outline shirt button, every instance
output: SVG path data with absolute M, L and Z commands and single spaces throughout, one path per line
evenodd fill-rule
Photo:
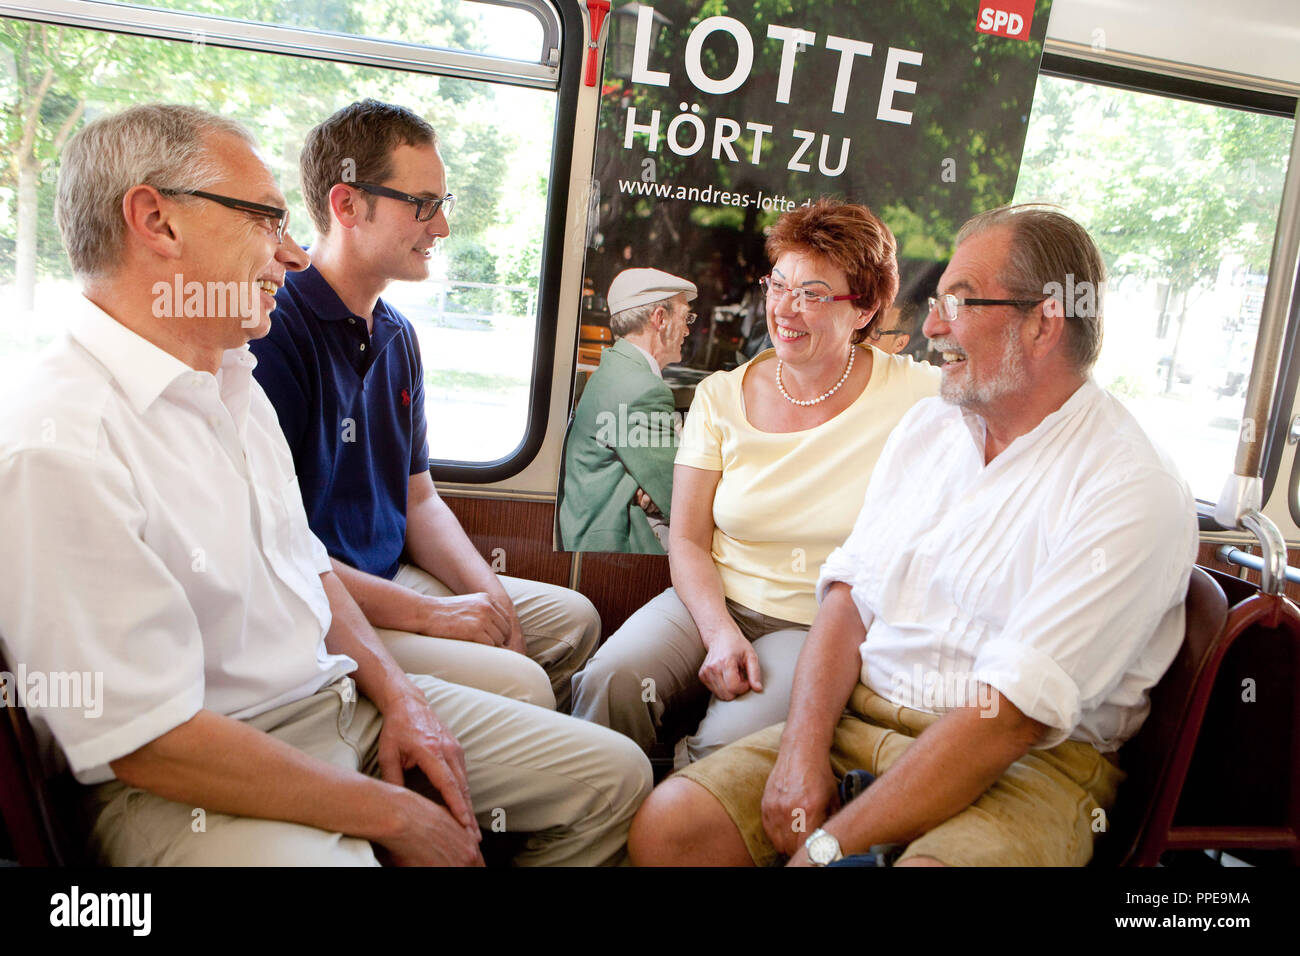
M 366 349 L 366 344 L 362 342 L 359 347 L 362 352 Z
M 356 320 L 352 317 L 349 317 L 347 321 L 351 325 L 355 325 Z

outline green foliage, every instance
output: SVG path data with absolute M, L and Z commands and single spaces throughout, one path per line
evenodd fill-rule
M 478 394 L 487 393 L 504 393 L 528 387 L 528 380 L 499 374 L 447 369 L 427 369 L 425 375 L 426 389 L 441 389 L 466 391 Z
M 694 207 L 690 213 L 690 220 L 692 224 L 704 228 L 724 228 L 738 231 L 743 228 L 745 217 L 743 211 L 735 207 L 723 206 L 713 206 L 701 204 Z
M 653 256 L 655 266 L 689 276 L 697 268 L 702 249 L 725 249 L 743 273 L 763 258 L 761 228 L 777 216 L 756 208 L 691 210 L 692 230 L 682 230 L 677 204 L 619 192 L 617 179 L 639 175 L 643 158 L 653 159 L 655 182 L 714 187 L 732 192 L 780 194 L 798 202 L 815 195 L 850 196 L 880 211 L 908 256 L 926 260 L 946 258 L 955 230 L 970 214 L 1007 202 L 1015 188 L 1021 141 L 1032 100 L 1032 85 L 1022 79 L 1035 71 L 1039 45 L 975 35 L 970 0 L 844 0 L 796 3 L 792 0 L 658 0 L 653 7 L 670 21 L 653 40 L 649 67 L 670 73 L 670 87 L 631 83 L 607 58 L 595 177 L 601 184 L 600 226 L 604 242 L 588 260 L 588 275 L 606 283 L 629 243 L 635 256 Z M 743 21 L 753 40 L 754 61 L 747 81 L 733 93 L 718 95 L 700 93 L 686 77 L 685 49 L 693 28 L 706 17 L 725 14 Z M 923 67 L 905 67 L 899 76 L 920 81 L 916 96 L 901 95 L 898 105 L 914 113 L 910 126 L 875 119 L 888 47 L 922 52 Z M 776 101 L 783 45 L 766 37 L 772 23 L 814 32 L 818 40 L 797 55 L 788 104 Z M 856 59 L 845 112 L 831 110 L 841 56 L 823 45 L 830 34 L 874 43 L 873 55 Z M 706 129 L 706 145 L 690 157 L 676 155 L 666 144 L 668 124 L 681 113 L 681 103 L 693 108 Z M 736 63 L 735 43 L 725 36 L 713 36 L 700 50 L 703 71 L 714 78 L 730 75 Z M 658 150 L 649 152 L 640 133 L 632 151 L 622 149 L 629 109 L 635 109 L 637 125 L 649 123 L 654 109 L 660 113 Z M 725 116 L 743 129 L 734 144 L 737 163 L 711 148 L 716 122 Z M 842 140 L 851 140 L 848 165 L 839 176 L 822 175 L 817 165 L 824 135 L 829 166 L 835 166 Z M 795 127 L 815 133 L 815 144 L 802 156 L 812 171 L 789 170 L 787 164 L 800 144 L 791 131 Z M 774 127 L 763 139 L 759 167 L 749 162 L 755 135 L 744 128 L 751 121 Z M 616 17 L 610 40 L 635 29 L 635 18 Z M 1048 2 L 1041 0 L 1035 7 L 1035 31 L 1046 24 Z M 943 22 L 970 24 L 969 28 L 935 29 Z
M 496 258 L 483 243 L 473 238 L 454 235 L 445 241 L 445 248 L 448 258 L 448 270 L 449 278 L 468 282 L 497 283 Z M 488 289 L 454 288 L 449 296 L 452 311 L 490 313 L 498 310 L 494 291 Z
M 951 244 L 950 238 L 936 238 L 940 225 L 937 221 L 937 213 L 932 210 L 928 220 L 904 203 L 895 203 L 883 207 L 880 214 L 895 233 L 899 246 L 897 255 L 901 259 L 913 259 L 939 261 L 945 259 Z
M 1177 292 L 1186 293 L 1212 284 L 1224 255 L 1239 254 L 1257 271 L 1263 271 L 1269 259 L 1292 124 L 1279 118 L 1045 77 L 1041 78 L 1016 201 L 1047 200 L 1060 204 L 1094 234 L 1113 276 L 1129 274 L 1170 283 Z
M 1107 390 L 1120 397 L 1135 400 L 1147 397 L 1146 385 L 1142 379 L 1129 376 L 1121 375 L 1114 378 L 1106 384 Z
M 1172 391 L 1187 308 L 1197 295 L 1214 284 L 1225 256 L 1240 254 L 1254 273 L 1267 269 L 1294 122 L 1281 118 L 1043 77 L 1033 114 L 1016 201 L 1047 200 L 1058 204 L 1090 230 L 1105 259 L 1112 286 L 1129 274 L 1159 283 L 1169 292 L 1152 317 L 1162 339 L 1166 337 L 1170 316 L 1177 316 L 1165 376 L 1165 393 Z
M 63 143 L 86 119 L 142 102 L 164 101 L 192 103 L 241 120 L 251 128 L 289 201 L 295 238 L 305 243 L 312 239 L 298 181 L 298 153 L 307 130 L 338 108 L 366 95 L 401 103 L 426 116 L 438 129 L 452 189 L 460 200 L 452 227 L 475 251 L 460 261 L 477 276 L 505 273 L 536 278 L 540 273 L 540 240 L 547 190 L 547 171 L 540 161 L 549 154 L 551 128 L 545 126 L 553 110 L 551 94 L 531 90 L 515 91 L 482 83 L 216 47 L 197 35 L 187 42 L 125 36 L 0 18 L 0 128 L 5 160 L 0 167 L 0 283 L 14 278 L 19 224 L 19 176 L 36 183 L 36 260 L 33 278 L 69 274 L 52 214 L 57 155 Z M 293 0 L 149 0 L 152 6 L 349 34 L 371 35 L 449 48 L 483 49 L 477 23 L 460 0 L 326 0 L 307 4 Z M 522 133 L 500 121 L 504 110 L 517 108 L 516 101 L 530 103 Z M 528 170 L 521 184 L 512 183 L 512 166 Z M 527 201 L 503 203 L 519 186 Z M 488 234 L 501 230 L 500 216 L 511 222 L 501 237 Z M 541 142 L 523 142 L 522 135 L 545 136 Z M 507 251 L 499 239 L 521 240 Z

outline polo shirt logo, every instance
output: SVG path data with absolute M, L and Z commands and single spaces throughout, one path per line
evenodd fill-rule
M 410 395 L 408 389 L 404 388 L 400 391 L 400 396 L 403 407 L 410 407 Z

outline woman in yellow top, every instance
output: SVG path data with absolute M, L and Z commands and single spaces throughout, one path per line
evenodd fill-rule
M 782 216 L 765 244 L 773 272 L 763 279 L 768 329 L 774 346 L 734 371 L 716 373 L 698 385 L 675 464 L 669 554 L 673 586 L 633 614 L 573 679 L 573 714 L 623 732 L 649 750 L 667 711 L 707 710 L 704 720 L 678 751 L 678 764 L 700 758 L 736 739 L 785 719 L 797 656 L 816 612 L 815 586 L 820 566 L 853 528 L 875 462 L 889 432 L 913 403 L 938 391 L 939 370 L 887 351 L 867 343 L 890 343 L 894 330 L 880 327 L 899 287 L 895 240 L 887 227 L 864 206 L 823 199 Z

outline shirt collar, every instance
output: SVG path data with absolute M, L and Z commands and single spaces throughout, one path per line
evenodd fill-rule
M 305 300 L 317 318 L 326 321 L 340 321 L 356 317 L 342 301 L 338 294 L 314 265 L 309 265 L 306 270 L 296 273 L 290 273 L 286 278 L 286 282 Z
M 362 318 L 349 310 L 338 294 L 314 265 L 298 273 L 290 273 L 286 278 L 286 282 L 292 285 L 297 293 L 310 305 L 317 318 L 327 321 L 341 321 L 351 318 Z M 390 309 L 382 298 L 377 298 L 372 317 L 376 330 L 383 323 L 391 323 Z
M 100 362 L 118 384 L 138 414 L 143 414 L 166 389 L 181 378 L 198 380 L 208 373 L 196 370 L 126 327 L 83 296 L 68 325 L 69 334 Z M 256 361 L 248 346 L 224 351 L 216 379 L 222 400 L 241 429 L 247 417 L 250 384 Z
M 194 370 L 174 356 L 135 333 L 106 313 L 90 300 L 82 296 L 68 324 L 69 334 L 85 348 L 104 367 L 126 395 L 137 412 L 142 414 L 169 385 L 184 374 L 195 374 Z
M 350 318 L 365 321 L 350 310 L 314 264 L 305 270 L 288 274 L 286 281 L 302 299 L 319 321 L 341 322 Z M 383 350 L 399 331 L 399 325 L 390 308 L 382 298 L 378 298 L 372 313 L 372 320 L 370 361 Z
M 662 371 L 654 357 L 650 352 L 635 343 L 625 339 L 625 341 L 644 356 L 652 372 L 662 380 L 663 378 Z
M 1059 408 L 1045 416 L 1032 430 L 1014 439 L 998 456 L 999 460 L 1014 448 L 1018 453 L 1033 445 L 1061 422 L 1073 417 L 1081 412 L 1101 394 L 1101 389 L 1089 375 L 1084 381 Z M 958 408 L 962 420 L 970 432 L 982 459 L 986 434 L 986 423 L 982 416 L 963 408 Z
M 223 360 L 217 376 L 221 400 L 229 411 L 241 435 L 244 434 L 249 412 L 253 370 L 257 364 L 257 360 L 249 347 L 246 345 L 240 348 L 226 350 L 223 354 Z

